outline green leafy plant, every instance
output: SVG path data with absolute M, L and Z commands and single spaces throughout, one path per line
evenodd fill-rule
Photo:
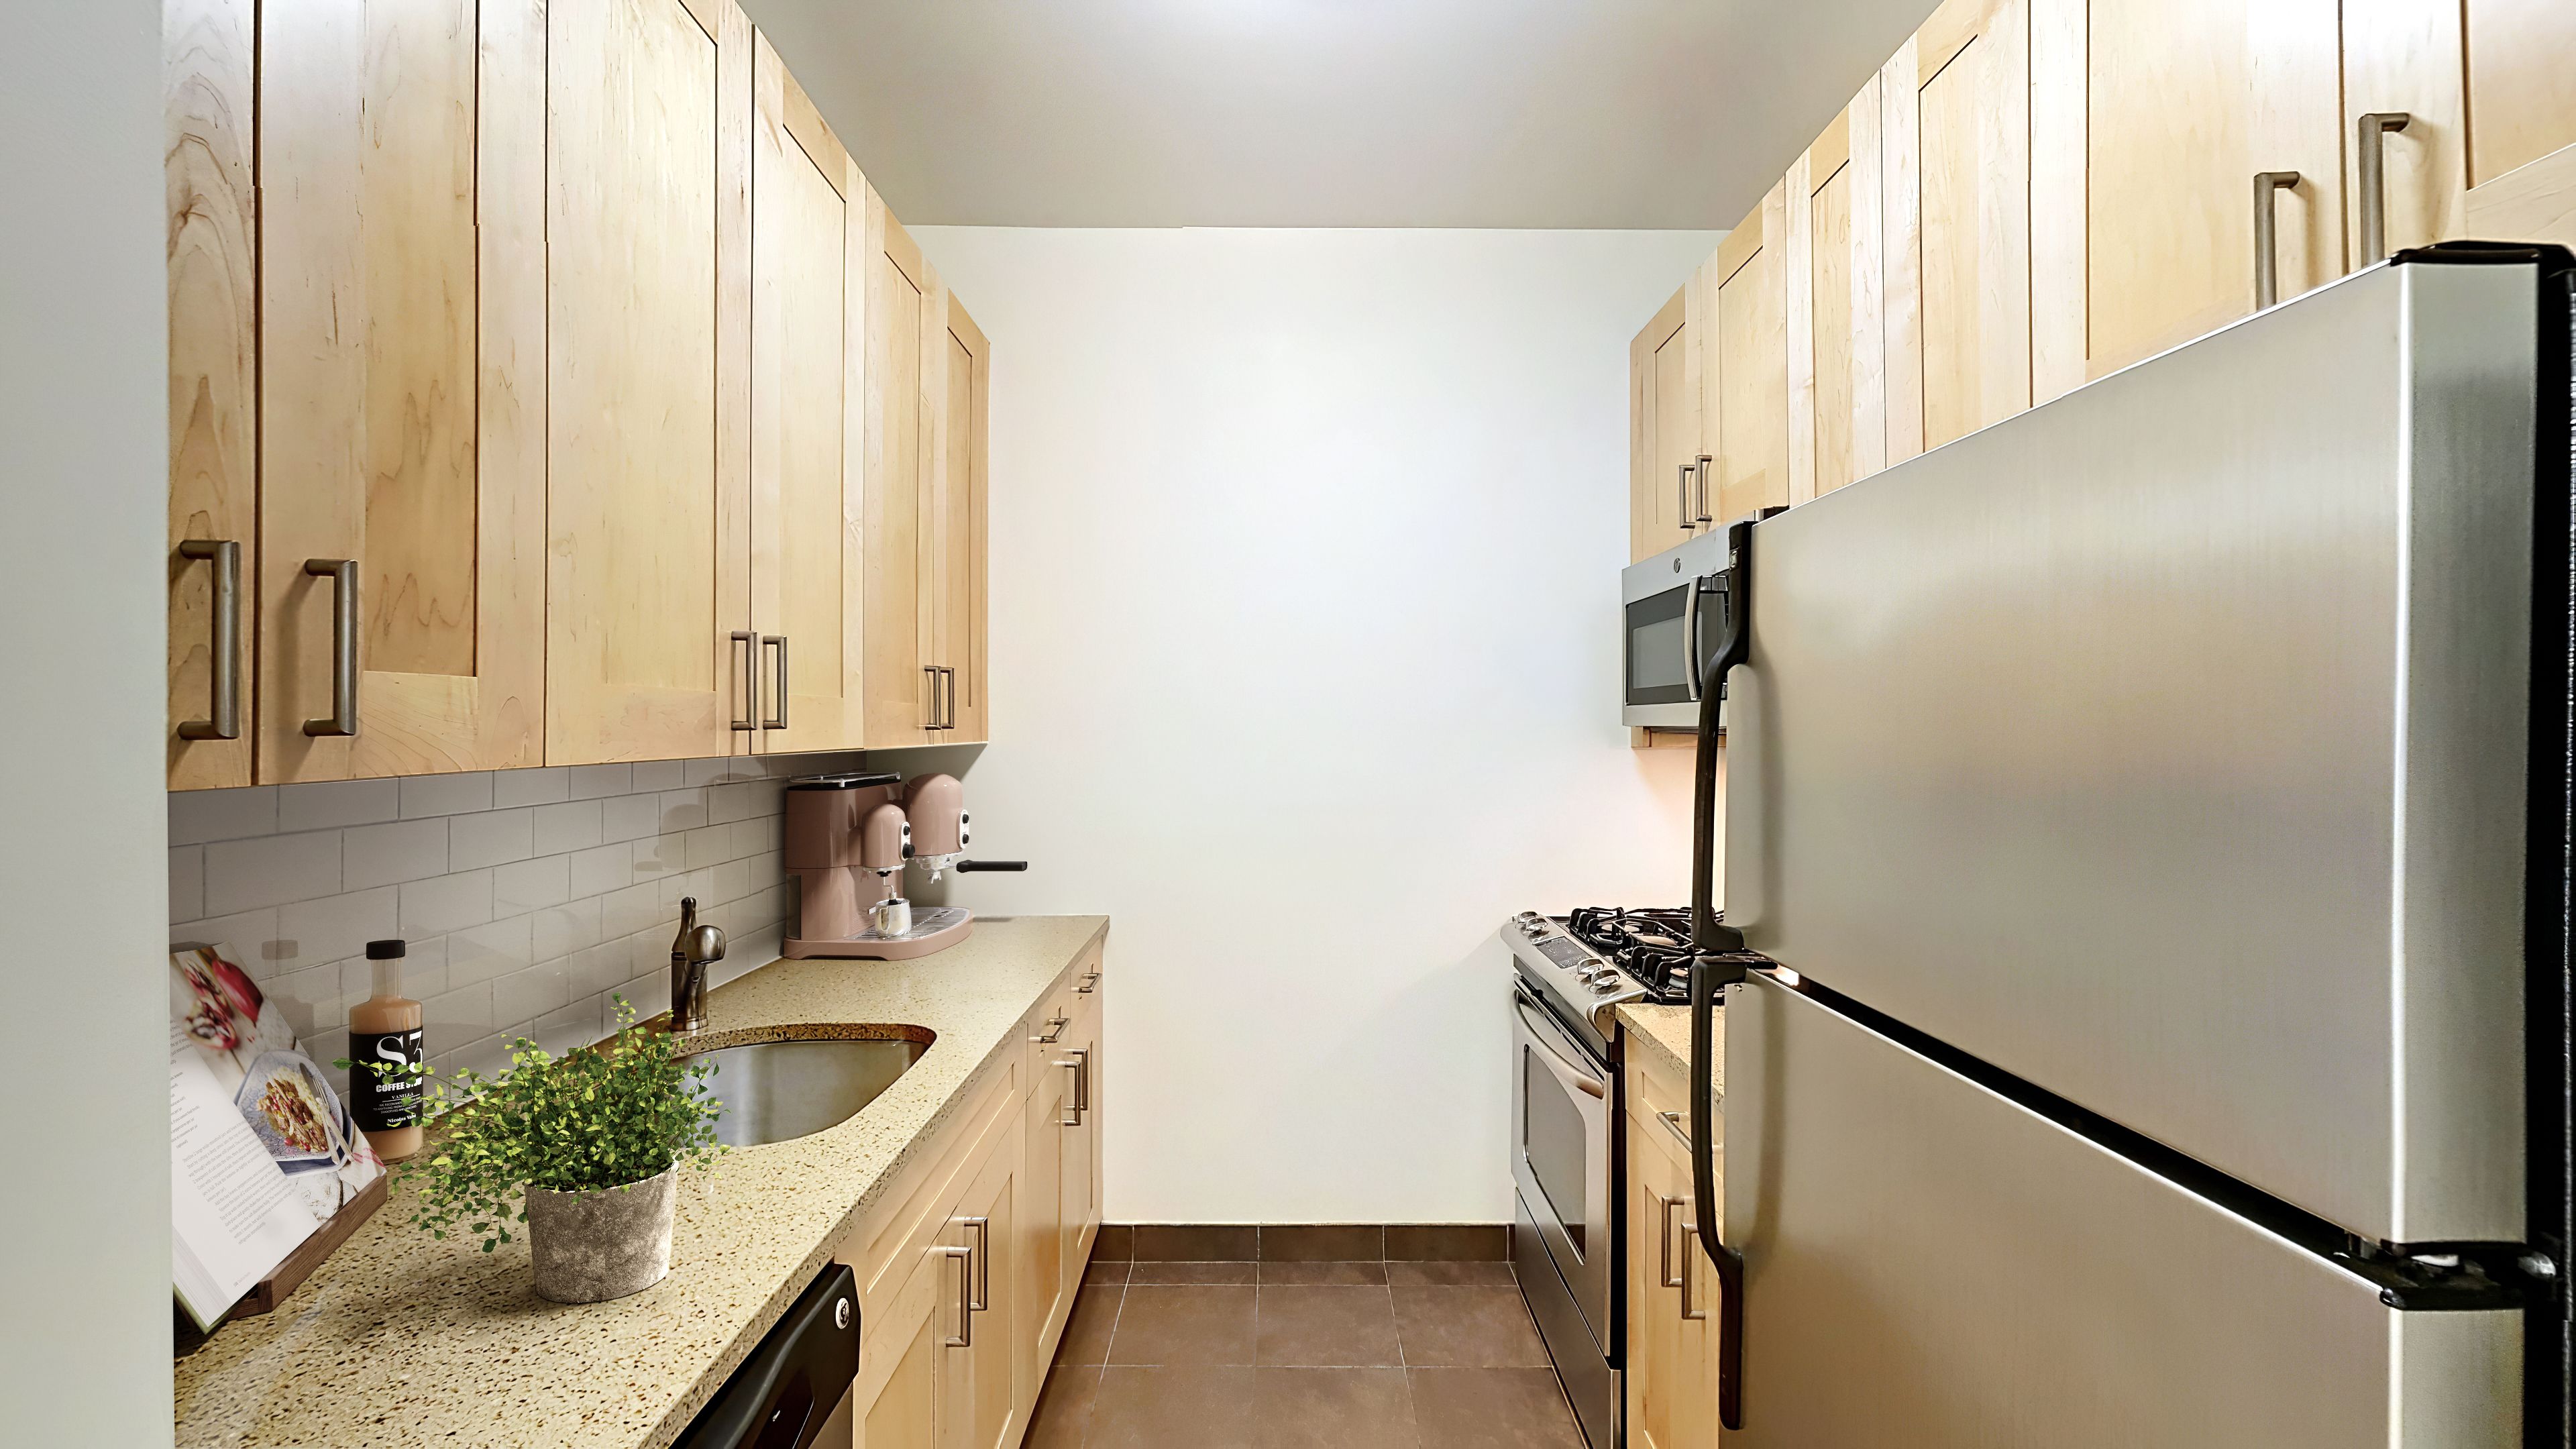
M 511 1223 L 525 1223 L 524 1193 L 530 1187 L 570 1192 L 624 1187 L 653 1178 L 678 1164 L 704 1169 L 725 1151 L 713 1129 L 721 1108 L 704 1086 L 712 1063 L 682 1059 L 679 1040 L 666 1031 L 638 1027 L 633 1006 L 619 996 L 617 1032 L 606 1041 L 556 1058 L 525 1037 L 512 1041 L 511 1067 L 489 1079 L 470 1069 L 442 1081 L 420 1064 L 368 1063 L 381 1077 L 417 1076 L 423 1084 L 417 1114 L 394 1125 L 430 1124 L 433 1136 L 425 1152 L 393 1167 L 399 1182 L 418 1188 L 410 1224 L 437 1239 L 480 1236 L 485 1253 L 512 1239 Z

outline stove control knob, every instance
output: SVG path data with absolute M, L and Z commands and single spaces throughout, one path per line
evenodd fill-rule
M 1620 990 L 1620 986 L 1614 977 L 1604 976 L 1594 981 L 1591 989 L 1596 995 L 1605 996 L 1614 994 Z

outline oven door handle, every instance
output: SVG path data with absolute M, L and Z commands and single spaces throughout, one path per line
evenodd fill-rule
M 1548 1059 L 1556 1075 L 1568 1085 L 1594 1098 L 1607 1101 L 1607 1086 L 1559 1050 L 1551 1039 L 1559 1035 L 1551 1023 L 1545 1023 L 1533 1013 L 1538 1009 L 1527 998 L 1516 995 L 1514 1003 L 1526 1031 L 1542 1056 Z

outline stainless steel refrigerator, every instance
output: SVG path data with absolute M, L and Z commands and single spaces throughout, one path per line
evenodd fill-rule
M 2568 1103 L 2570 297 L 2565 252 L 2461 245 L 2406 254 L 1806 505 L 1730 530 L 1736 616 L 1710 662 L 1728 696 L 1722 823 L 1704 737 L 1697 923 L 1702 1000 L 1722 1000 L 1723 1108 L 1702 1112 L 1696 1232 L 1719 1260 L 1721 1373 L 1731 1449 L 2566 1444 Z M 1723 828 L 1723 923 L 1711 917 L 1710 855 Z M 1776 963 L 1747 970 L 1716 953 L 1738 946 Z

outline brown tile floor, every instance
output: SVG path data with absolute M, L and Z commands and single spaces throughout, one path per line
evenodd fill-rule
M 1307 1262 L 1093 1263 L 1036 1411 L 1028 1449 L 1584 1449 L 1506 1262 Z

